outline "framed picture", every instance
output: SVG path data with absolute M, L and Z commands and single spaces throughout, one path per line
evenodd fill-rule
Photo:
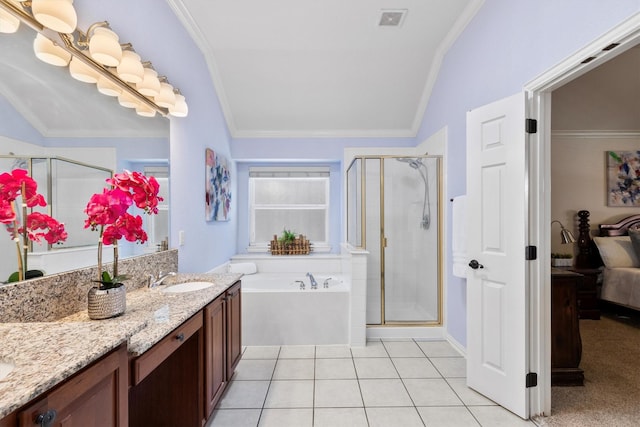
M 640 150 L 638 151 L 607 151 L 607 205 L 611 207 L 640 207 Z
M 230 175 L 226 159 L 207 147 L 205 151 L 205 215 L 206 221 L 228 221 L 230 217 L 231 194 L 230 189 Z

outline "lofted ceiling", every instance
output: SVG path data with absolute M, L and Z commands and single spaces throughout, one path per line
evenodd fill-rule
M 349 0 L 274 0 L 266 2 L 261 0 L 167 0 L 205 55 L 231 134 L 235 137 L 412 137 L 416 135 L 443 57 L 446 51 L 480 6 L 481 0 Z M 398 26 L 380 25 L 382 12 L 392 12 L 391 19 L 400 17 Z

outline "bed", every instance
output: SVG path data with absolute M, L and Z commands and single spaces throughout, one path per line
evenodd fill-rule
M 602 284 L 600 299 L 606 301 L 640 311 L 640 215 L 633 215 L 611 224 L 599 224 L 599 236 L 592 237 L 603 265 Z

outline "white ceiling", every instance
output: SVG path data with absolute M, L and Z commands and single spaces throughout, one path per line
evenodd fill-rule
M 416 135 L 444 54 L 480 6 L 481 0 L 274 0 L 266 2 L 262 0 L 168 0 L 205 55 L 230 131 L 234 137 L 311 137 L 315 136 L 354 137 L 411 137 Z M 402 23 L 399 27 L 378 26 L 382 10 L 407 10 Z
M 67 67 L 57 67 L 44 63 L 35 57 L 33 50 L 34 31 L 22 24 L 16 34 L 0 34 L 0 97 L 4 97 L 43 137 L 167 137 L 169 130 L 169 120 L 163 117 L 147 118 L 138 116 L 134 111 L 121 107 L 115 98 L 108 97 L 99 93 L 95 85 L 79 82 L 71 77 Z

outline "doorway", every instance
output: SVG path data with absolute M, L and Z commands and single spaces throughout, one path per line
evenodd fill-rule
M 538 387 L 531 389 L 530 400 L 530 414 L 535 415 L 549 414 L 551 409 L 550 360 L 550 342 L 551 336 L 550 313 L 550 262 L 552 229 L 551 194 L 547 189 L 551 188 L 551 143 L 552 139 L 551 122 L 552 92 L 639 44 L 640 38 L 640 17 L 627 21 L 615 28 L 574 55 L 525 86 L 528 96 L 529 117 L 538 120 L 538 131 L 529 138 L 529 171 L 530 217 L 529 236 L 530 242 L 539 242 L 539 256 L 537 262 L 531 263 L 528 273 L 528 280 L 530 284 L 531 315 L 529 319 L 530 329 L 530 368 L 538 373 Z

